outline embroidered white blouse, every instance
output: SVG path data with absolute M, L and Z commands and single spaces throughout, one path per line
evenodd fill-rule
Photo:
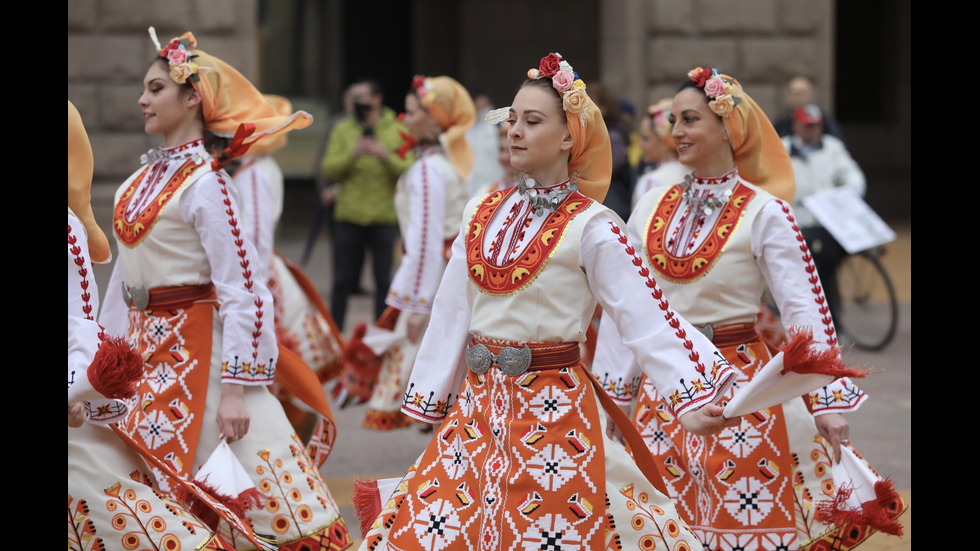
M 149 288 L 194 285 L 213 283 L 219 303 L 216 323 L 220 323 L 222 348 L 220 362 L 212 357 L 212 365 L 237 364 L 236 359 L 248 358 L 273 367 L 278 357 L 272 298 L 264 282 L 257 276 L 258 262 L 257 251 L 241 225 L 237 194 L 229 176 L 222 171 L 212 171 L 210 159 L 200 139 L 187 144 L 153 153 L 150 163 L 136 171 L 117 191 L 114 225 L 119 251 L 99 320 L 110 334 L 124 336 L 128 334 L 128 308 L 122 297 L 122 282 L 131 287 L 143 285 Z M 272 382 L 274 368 L 223 374 L 221 381 L 249 385 L 266 385 Z M 119 227 L 126 224 L 139 229 L 140 239 L 129 246 L 121 240 Z M 177 190 L 167 189 L 167 184 L 180 170 L 190 172 Z M 139 179 L 123 213 L 119 204 L 130 186 Z M 147 216 L 163 200 L 165 205 L 155 215 Z
M 565 230 L 538 235 L 549 215 L 536 216 L 517 188 L 470 201 L 434 304 L 431 321 L 420 348 L 402 411 L 420 420 L 436 423 L 446 414 L 465 375 L 464 352 L 471 334 L 519 342 L 583 342 L 597 300 L 620 327 L 625 341 L 643 369 L 665 394 L 678 397 L 675 406 L 678 415 L 713 400 L 717 385 L 725 388 L 734 372 L 708 340 L 668 307 L 635 250 L 627 241 L 621 220 L 610 210 L 576 193 L 563 201 L 559 209 L 577 201 L 592 203 L 572 218 Z M 475 211 L 486 198 L 503 201 L 480 238 L 483 257 L 495 266 L 504 266 L 523 255 L 533 255 L 544 239 L 560 240 L 533 277 L 516 292 L 494 295 L 477 285 L 469 275 L 466 246 L 468 232 L 484 231 L 473 222 Z M 694 392 L 690 384 L 697 380 L 707 383 Z
M 641 247 L 643 262 L 652 263 L 646 248 L 647 232 L 651 224 L 666 224 L 664 250 L 676 256 L 685 256 L 702 248 L 710 237 L 736 184 L 746 186 L 755 192 L 740 220 L 725 231 L 732 232 L 721 254 L 709 270 L 694 281 L 671 281 L 653 269 L 672 306 L 693 324 L 700 326 L 710 323 L 717 326 L 735 323 L 754 322 L 757 318 L 764 286 L 768 285 L 777 304 L 785 327 L 810 327 L 819 349 L 838 344 L 836 333 L 811 256 L 807 250 L 790 205 L 740 178 L 734 170 L 720 179 L 695 179 L 669 220 L 662 220 L 655 211 L 674 184 L 654 189 L 642 198 L 631 216 L 628 231 L 629 240 Z M 640 369 L 622 344 L 615 325 L 602 322 L 592 370 L 600 380 L 609 382 L 611 396 L 621 403 L 628 404 L 638 388 Z M 846 377 L 811 393 L 808 398 L 815 414 L 855 410 L 868 396 Z

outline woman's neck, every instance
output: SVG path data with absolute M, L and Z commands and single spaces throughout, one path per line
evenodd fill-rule
M 730 147 L 724 146 L 717 151 L 714 155 L 695 166 L 692 165 L 694 176 L 702 178 L 719 178 L 735 168 L 734 155 Z
M 722 177 L 736 168 L 733 162 L 731 163 L 720 163 L 705 167 L 696 167 L 692 174 L 695 178 L 710 179 L 717 179 Z
M 164 142 L 162 147 L 167 148 L 171 148 L 199 139 L 203 137 L 204 128 L 203 123 L 195 123 L 186 125 L 169 133 L 164 136 Z
M 556 185 L 566 181 L 569 179 L 569 169 L 567 163 L 563 163 L 561 166 L 557 166 L 549 170 L 544 170 L 538 171 L 534 174 L 529 174 L 529 177 L 533 178 L 538 184 L 538 186 L 546 187 Z

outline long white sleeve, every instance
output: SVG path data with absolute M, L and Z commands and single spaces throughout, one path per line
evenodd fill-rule
M 245 234 L 238 217 L 238 203 L 227 175 L 222 172 L 212 172 L 203 176 L 183 194 L 180 204 L 180 213 L 185 222 L 195 229 L 207 254 L 211 269 L 211 277 L 220 305 L 218 313 L 223 328 L 222 381 L 250 385 L 271 385 L 278 354 L 274 324 L 273 300 L 264 282 L 259 279 L 256 271 L 257 255 L 255 248 Z
M 818 349 L 837 345 L 837 335 L 823 289 L 809 250 L 796 222 L 792 207 L 781 200 L 773 200 L 766 204 L 758 216 L 752 229 L 752 248 L 761 272 L 767 283 L 779 309 L 783 325 L 788 330 L 795 328 L 811 328 Z M 867 395 L 846 377 L 809 394 L 806 398 L 814 414 L 855 410 L 867 399 Z
M 409 218 L 407 222 L 401 221 L 405 251 L 400 265 L 392 281 L 386 301 L 388 305 L 403 310 L 425 314 L 430 313 L 445 263 L 443 256 L 446 197 L 449 175 L 445 173 L 445 168 L 430 158 L 424 157 L 411 166 L 404 176 L 404 186 L 399 188 L 398 193 L 406 193 L 409 203 Z
M 466 292 L 467 274 L 464 245 L 465 221 L 463 229 L 453 243 L 451 258 L 445 270 L 434 301 L 429 325 L 423 338 L 407 388 L 406 398 L 401 410 L 406 414 L 422 421 L 433 423 L 441 422 L 452 403 L 466 373 L 464 354 L 469 335 L 470 313 Z
M 725 389 L 734 376 L 734 370 L 706 337 L 670 308 L 668 301 L 657 285 L 650 270 L 643 264 L 638 250 L 633 247 L 615 214 L 610 211 L 594 217 L 586 227 L 580 251 L 582 265 L 588 276 L 590 288 L 599 303 L 614 322 L 623 344 L 631 351 L 636 363 L 669 401 L 677 416 L 717 399 L 718 391 Z

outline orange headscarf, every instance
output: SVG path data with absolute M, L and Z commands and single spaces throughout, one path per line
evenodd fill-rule
M 252 145 L 247 154 L 254 156 L 265 155 L 270 155 L 286 146 L 288 140 L 287 133 L 283 132 Z M 280 116 L 287 117 L 292 113 L 292 105 L 289 99 L 282 96 L 270 94 L 263 94 L 262 97 Z
M 464 179 L 468 178 L 474 164 L 474 156 L 465 136 L 466 132 L 475 122 L 475 106 L 468 92 L 460 83 L 448 76 L 428 77 L 416 76 L 413 81 L 412 89 L 415 91 L 420 103 L 442 128 L 443 132 L 438 139 L 446 151 L 450 161 Z
M 572 69 L 571 65 L 555 52 L 541 59 L 538 69 L 530 69 L 527 74 L 529 79 L 550 78 L 554 87 L 562 97 L 568 131 L 573 141 L 570 157 L 569 172 L 579 172 L 577 184 L 582 193 L 596 201 L 600 202 L 604 199 L 610 183 L 612 171 L 612 155 L 609 135 L 601 113 L 598 107 L 585 91 L 585 84 Z
M 196 40 L 190 31 L 172 41 L 164 48 L 160 48 L 153 27 L 149 30 L 161 57 L 169 60 L 171 78 L 182 85 L 188 78 L 202 99 L 201 103 L 205 129 L 220 137 L 231 138 L 243 130 L 242 124 L 254 124 L 254 133 L 243 136 L 240 149 L 232 152 L 234 157 L 244 155 L 250 146 L 260 140 L 308 126 L 312 123 L 312 118 L 305 110 L 285 115 L 279 113 L 244 76 L 233 67 L 220 59 L 195 48 Z
M 94 164 L 91 146 L 79 113 L 72 103 L 68 100 L 68 206 L 84 225 L 87 234 L 90 260 L 96 263 L 103 263 L 109 261 L 111 253 L 108 239 L 97 223 L 91 205 L 91 188 Z
M 719 77 L 727 87 L 731 102 L 723 96 L 713 98 L 706 90 L 712 110 L 721 117 L 729 136 L 734 155 L 734 161 L 741 177 L 780 198 L 791 202 L 795 193 L 795 179 L 791 161 L 786 149 L 765 113 L 744 91 L 736 79 L 727 75 L 713 73 L 711 67 L 704 69 L 698 67 L 689 72 L 689 77 L 703 90 L 710 87 L 706 80 Z

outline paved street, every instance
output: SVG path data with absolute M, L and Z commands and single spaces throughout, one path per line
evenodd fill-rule
M 888 246 L 884 262 L 895 284 L 901 302 L 899 331 L 890 345 L 880 352 L 871 353 L 852 348 L 845 350 L 845 361 L 869 367 L 875 372 L 859 384 L 871 397 L 856 414 L 849 415 L 852 443 L 880 473 L 889 476 L 908 501 L 911 493 L 911 306 L 910 286 L 911 230 L 908 226 L 896 228 L 900 240 Z M 431 435 L 422 435 L 414 428 L 382 433 L 360 429 L 365 409 L 361 406 L 342 410 L 335 407 L 334 412 L 339 429 L 336 445 L 322 472 L 354 536 L 359 537 L 358 523 L 350 499 L 355 475 L 365 478 L 392 477 L 402 475 L 425 447 Z M 294 200 L 288 207 L 278 239 L 278 249 L 297 263 L 300 259 L 313 213 L 309 202 Z M 306 271 L 325 297 L 330 288 L 330 244 L 326 233 L 321 232 L 310 263 Z M 906 535 L 902 539 L 878 534 L 860 549 L 869 551 L 911 550 L 911 510 L 902 517 Z M 349 308 L 347 334 L 360 321 L 369 321 L 370 297 L 355 296 Z M 97 190 L 94 200 L 97 218 L 106 229 L 111 218 L 110 199 L 105 190 Z M 100 290 L 108 284 L 109 270 L 105 267 L 95 267 Z M 372 284 L 367 269 L 362 280 L 368 290 Z

